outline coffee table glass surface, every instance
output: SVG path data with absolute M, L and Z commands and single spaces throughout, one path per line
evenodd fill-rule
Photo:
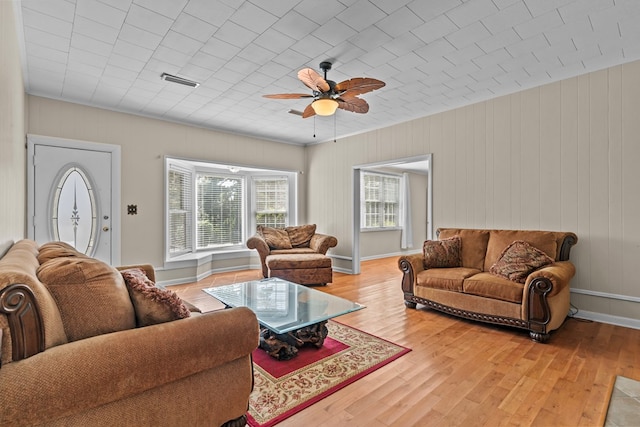
M 339 297 L 278 278 L 269 278 L 261 280 L 251 281 L 203 289 L 208 294 L 230 307 L 246 306 L 255 312 L 259 322 L 265 327 L 278 334 L 282 334 L 325 321 L 338 316 L 362 309 L 363 305 Z

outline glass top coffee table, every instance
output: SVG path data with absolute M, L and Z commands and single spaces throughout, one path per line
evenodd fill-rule
M 260 339 L 260 347 L 277 359 L 286 360 L 296 356 L 298 348 L 306 344 L 310 344 L 321 347 L 327 334 L 326 322 L 332 318 L 362 309 L 363 305 L 339 297 L 278 278 L 265 279 L 203 289 L 208 294 L 214 297 L 229 307 L 245 306 L 254 311 L 261 326 Z

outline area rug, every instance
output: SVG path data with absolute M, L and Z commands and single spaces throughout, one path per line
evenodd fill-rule
M 617 376 L 613 385 L 604 427 L 640 426 L 640 381 L 621 376 Z
M 302 347 L 294 359 L 287 361 L 278 361 L 270 357 L 261 348 L 253 352 L 255 385 L 250 398 L 248 422 L 250 427 L 267 427 L 272 426 L 385 365 L 407 353 L 410 349 L 398 345 L 334 321 L 329 321 L 327 325 L 329 333 L 322 348 Z

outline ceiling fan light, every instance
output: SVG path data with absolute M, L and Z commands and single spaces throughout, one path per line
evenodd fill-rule
M 316 114 L 323 116 L 328 116 L 333 115 L 338 107 L 338 103 L 336 100 L 329 98 L 322 98 L 317 100 L 312 103 L 312 107 Z

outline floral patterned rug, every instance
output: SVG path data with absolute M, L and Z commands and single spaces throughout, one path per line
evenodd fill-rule
M 259 348 L 253 353 L 255 386 L 250 398 L 249 411 L 249 426 L 254 427 L 267 427 L 272 426 L 353 382 L 407 353 L 411 350 L 334 321 L 329 321 L 327 325 L 329 333 L 322 348 L 302 347 L 294 359 L 287 361 L 276 361 Z

